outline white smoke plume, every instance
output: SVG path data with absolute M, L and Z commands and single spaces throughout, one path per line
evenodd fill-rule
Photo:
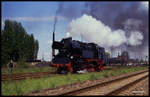
M 66 37 L 70 37 L 70 33 L 68 31 L 66 34 Z
M 140 32 L 136 31 L 135 32 L 131 32 L 131 35 L 128 40 L 128 44 L 133 45 L 133 46 L 142 44 L 142 41 L 140 40 L 143 40 L 143 36 Z
M 99 44 L 101 46 L 108 48 L 113 46 L 116 47 L 124 43 L 126 43 L 132 45 L 138 45 L 140 44 L 142 39 L 143 39 L 143 37 L 141 33 L 137 31 L 133 32 L 132 33 L 129 38 L 126 37 L 125 32 L 125 31 L 121 29 L 115 30 L 113 30 L 108 26 L 103 23 L 99 20 L 97 20 L 91 16 L 84 14 L 84 15 L 79 18 L 78 18 L 74 20 L 71 20 L 73 21 L 69 24 L 69 28 L 68 31 L 69 31 L 71 35 L 76 36 L 80 36 L 82 34 L 84 39 L 90 42 L 93 42 Z
M 142 21 L 137 19 L 130 18 L 128 19 L 124 22 L 124 28 L 126 31 L 126 36 L 128 39 L 127 45 L 128 44 L 133 46 L 142 44 L 142 41 L 140 40 L 143 40 L 143 35 L 141 34 L 142 32 L 137 31 L 140 30 L 142 23 Z
M 140 26 L 141 28 L 142 22 L 143 21 L 136 19 L 130 18 L 128 19 L 123 23 L 124 27 L 124 29 L 128 31 L 135 30 L 139 30 Z

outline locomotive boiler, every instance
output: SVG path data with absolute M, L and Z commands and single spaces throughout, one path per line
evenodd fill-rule
M 101 47 L 98 45 L 94 43 L 87 43 L 75 40 L 72 40 L 72 37 L 67 37 L 69 38 L 65 38 L 60 41 L 53 41 L 52 48 L 53 50 L 57 50 L 59 52 L 55 55 L 53 55 L 52 62 L 52 66 L 57 68 L 57 72 L 60 73 L 69 73 L 67 72 L 75 73 L 79 73 L 79 71 L 89 71 L 87 72 L 96 71 L 100 71 L 104 69 L 104 65 L 107 63 L 108 59 L 105 53 L 105 48 Z

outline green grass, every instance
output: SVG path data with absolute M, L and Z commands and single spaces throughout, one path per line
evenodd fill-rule
M 13 71 L 14 72 L 10 73 L 8 68 L 3 68 L 1 69 L 2 71 L 1 70 L 2 74 L 11 74 L 22 73 L 35 72 L 52 72 L 56 70 L 55 68 L 49 67 L 30 67 L 26 68 L 18 67 L 17 68 L 13 68 Z
M 33 79 L 27 78 L 29 79 L 19 81 L 15 83 L 16 82 L 7 81 L 6 83 L 2 83 L 2 84 L 1 88 L 2 86 L 1 92 L 2 90 L 2 95 L 19 95 L 29 93 L 29 92 L 38 90 L 50 88 L 54 88 L 58 86 L 80 82 L 87 80 L 93 80 L 102 78 L 106 78 L 112 76 L 114 76 L 130 72 L 132 72 L 145 69 L 148 67 L 140 67 L 126 68 L 124 67 L 120 68 L 120 70 L 111 70 L 99 72 L 92 72 L 84 74 L 70 74 L 58 76 L 49 77 L 45 78 Z

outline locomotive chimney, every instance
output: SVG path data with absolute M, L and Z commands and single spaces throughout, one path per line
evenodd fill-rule
M 52 58 L 53 58 L 55 54 L 55 51 L 52 47 Z M 53 44 L 55 40 L 55 33 L 53 31 Z
M 57 20 L 57 17 L 55 15 L 54 24 L 53 35 L 52 39 L 53 37 L 53 44 L 55 40 L 55 28 Z M 53 58 L 55 54 L 55 51 L 52 47 L 52 58 Z

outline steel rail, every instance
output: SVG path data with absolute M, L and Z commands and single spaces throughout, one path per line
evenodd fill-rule
M 52 74 L 52 75 L 57 73 L 51 72 L 37 72 L 35 73 L 29 73 L 15 74 L 8 74 L 2 75 L 1 79 L 2 77 L 1 81 L 4 82 L 11 79 L 11 80 L 15 81 L 13 80 L 22 80 L 28 78 L 39 78 L 43 76 L 47 76 Z
M 130 83 L 116 89 L 112 91 L 111 91 L 104 96 L 114 96 L 118 94 L 123 91 L 124 91 L 130 87 L 134 85 L 142 80 L 143 80 L 149 76 L 147 75 L 145 75 L 145 76 L 138 79 Z
M 128 75 L 124 77 L 120 77 L 120 78 L 110 80 L 102 82 L 103 83 L 99 83 L 95 85 L 89 86 L 79 89 L 71 91 L 70 91 L 63 93 L 59 94 L 59 96 L 65 96 L 78 94 L 83 92 L 86 91 L 93 89 L 96 89 L 94 88 L 99 87 L 113 82 L 121 80 L 134 76 L 147 72 L 149 71 L 147 70 L 146 70 L 136 73 Z M 113 93 L 113 92 L 112 91 L 112 93 Z M 111 94 L 111 93 L 110 92 L 110 94 Z M 108 95 L 109 95 L 109 94 L 108 93 Z

